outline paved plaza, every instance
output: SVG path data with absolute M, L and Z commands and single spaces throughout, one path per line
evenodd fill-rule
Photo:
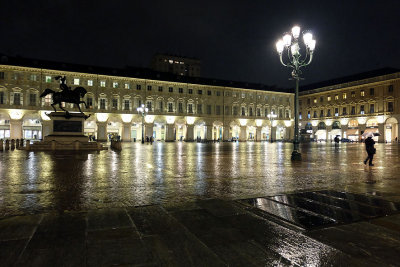
M 117 265 L 140 266 L 290 266 L 397 266 L 400 259 L 400 169 L 399 144 L 376 144 L 377 152 L 373 168 L 362 164 L 365 155 L 363 144 L 351 143 L 336 147 L 332 144 L 316 143 L 302 145 L 303 162 L 290 162 L 292 145 L 287 143 L 156 143 L 152 145 L 134 143 L 124 145 L 121 152 L 111 150 L 85 154 L 13 151 L 0 152 L 0 261 L 2 266 L 55 266 L 100 266 Z

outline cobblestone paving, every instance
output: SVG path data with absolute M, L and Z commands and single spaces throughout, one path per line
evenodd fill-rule
M 60 154 L 13 151 L 0 153 L 0 266 L 107 266 L 112 265 L 151 266 L 397 266 L 400 259 L 400 215 L 396 214 L 378 218 L 373 217 L 349 223 L 306 230 L 285 224 L 256 212 L 251 206 L 242 204 L 240 199 L 271 196 L 296 192 L 296 198 L 310 195 L 305 191 L 328 190 L 345 191 L 397 203 L 400 199 L 399 178 L 400 169 L 399 145 L 378 144 L 375 167 L 368 167 L 361 163 L 365 155 L 362 144 L 342 144 L 339 148 L 323 144 L 303 145 L 303 162 L 290 163 L 291 144 L 277 143 L 229 143 L 213 144 L 157 143 L 153 145 L 130 144 L 124 146 L 122 152 L 107 151 L 91 154 Z M 289 196 L 290 205 L 303 205 Z M 323 202 L 322 193 L 318 193 L 318 201 Z M 283 197 L 277 201 L 286 201 Z
M 341 144 L 339 148 L 321 143 L 302 146 L 303 162 L 293 163 L 289 160 L 293 144 L 285 143 L 234 143 L 204 144 L 175 142 L 177 143 L 157 143 L 150 145 L 135 143 L 124 145 L 121 153 L 112 150 L 86 154 L 13 151 L 0 152 L 0 217 L 55 210 L 59 211 L 70 210 L 80 211 L 96 208 L 137 206 L 142 205 L 176 203 L 210 198 L 231 199 L 246 198 L 270 195 L 293 191 L 326 189 L 374 191 L 391 192 L 400 192 L 399 178 L 400 168 L 399 145 L 378 144 L 375 165 L 372 169 L 361 163 L 365 156 L 363 144 Z M 377 181 L 369 185 L 365 181 Z

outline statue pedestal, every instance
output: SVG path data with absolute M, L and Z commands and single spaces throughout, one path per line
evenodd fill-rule
M 46 115 L 51 118 L 50 125 L 50 134 L 44 137 L 43 142 L 36 142 L 31 145 L 25 147 L 26 150 L 89 150 L 101 150 L 108 148 L 103 146 L 101 143 L 95 142 L 89 142 L 89 137 L 84 135 L 84 122 L 87 118 L 87 116 L 81 113 L 52 112 Z
M 51 118 L 51 125 L 50 132 L 52 133 L 44 137 L 44 141 L 51 141 L 68 142 L 74 141 L 87 142 L 89 141 L 88 137 L 84 135 L 84 122 L 87 117 L 81 113 L 70 113 L 68 117 L 64 112 L 52 112 L 46 115 Z

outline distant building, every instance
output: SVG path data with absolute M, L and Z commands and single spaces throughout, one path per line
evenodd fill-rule
M 316 140 L 324 140 L 331 141 L 337 136 L 357 142 L 362 141 L 367 135 L 374 135 L 375 141 L 382 142 L 397 142 L 400 135 L 400 128 L 397 126 L 400 119 L 400 107 L 399 103 L 400 91 L 400 70 L 392 68 L 385 68 L 326 81 L 301 87 L 299 103 L 299 114 L 301 125 L 301 132 L 303 137 L 307 140 L 307 135 Z
M 197 77 L 201 77 L 201 62 L 199 59 L 179 56 L 174 55 L 162 54 L 157 54 L 153 56 L 151 63 L 151 69 L 162 72 L 166 72 L 175 74 L 183 76 Z

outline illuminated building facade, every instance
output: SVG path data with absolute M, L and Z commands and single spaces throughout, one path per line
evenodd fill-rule
M 145 118 L 145 136 L 153 136 L 155 140 L 173 141 L 178 140 L 191 141 L 200 140 L 230 140 L 234 138 L 243 141 L 252 140 L 256 141 L 269 140 L 289 140 L 293 138 L 293 124 L 292 120 L 293 94 L 263 85 L 188 77 L 157 72 L 146 72 L 142 69 L 114 69 L 12 58 L 2 56 L 0 62 L 0 139 L 41 139 L 48 134 L 51 122 L 45 113 L 51 111 L 51 96 L 42 99 L 38 96 L 47 88 L 58 91 L 60 83 L 53 78 L 59 75 L 67 75 L 67 85 L 73 88 L 80 86 L 86 88 L 88 92 L 84 98 L 88 105 L 87 110 L 81 105 L 83 111 L 91 116 L 85 122 L 84 128 L 85 134 L 95 136 L 97 140 L 103 141 L 113 135 L 119 135 L 123 141 L 141 140 L 142 119 L 136 108 L 145 104 L 149 111 Z M 67 104 L 68 111 L 77 111 L 77 109 Z M 278 116 L 269 120 L 271 112 Z
M 398 140 L 400 133 L 398 125 L 400 118 L 400 108 L 399 104 L 400 90 L 400 70 L 389 68 L 385 68 L 325 82 L 308 86 L 302 88 L 300 95 L 300 126 L 303 139 L 312 138 L 316 140 L 332 141 L 337 135 L 351 141 L 360 141 L 369 135 L 374 135 L 374 139 L 379 142 L 392 142 Z

